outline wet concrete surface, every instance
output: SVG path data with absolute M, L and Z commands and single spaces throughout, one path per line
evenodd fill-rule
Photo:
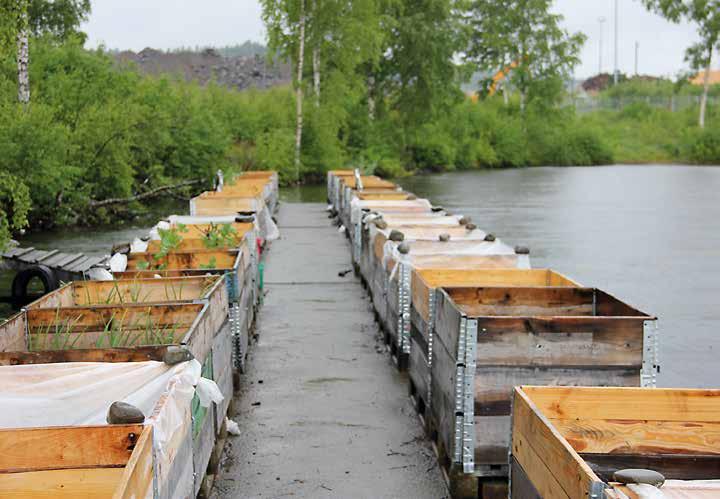
M 324 204 L 282 204 L 278 218 L 282 237 L 271 246 L 265 265 L 265 300 L 257 321 L 258 340 L 251 351 L 247 373 L 243 377 L 243 387 L 234 404 L 239 410 L 232 418 L 239 423 L 242 436 L 228 438 L 212 497 L 217 498 L 279 498 L 283 497 L 320 498 L 444 498 L 448 495 L 432 450 L 424 435 L 409 398 L 406 377 L 396 372 L 384 350 L 369 301 L 357 278 L 350 272 L 341 277 L 337 274 L 351 269 L 349 245 L 327 217 Z

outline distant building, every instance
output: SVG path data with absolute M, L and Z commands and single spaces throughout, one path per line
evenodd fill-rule
M 700 71 L 698 74 L 690 78 L 690 83 L 694 85 L 698 85 L 700 86 L 704 85 L 705 71 Z M 720 70 L 710 70 L 710 85 L 720 84 Z

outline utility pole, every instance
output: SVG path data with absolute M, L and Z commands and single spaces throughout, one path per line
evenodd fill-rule
M 615 15 L 614 24 L 614 84 L 617 85 L 619 78 L 618 55 L 618 51 L 619 11 L 619 1 L 615 0 L 615 10 L 614 17 Z
M 598 20 L 600 26 L 599 41 L 599 60 L 598 75 L 602 74 L 603 66 L 603 44 L 604 28 L 604 24 L 606 21 L 606 17 L 599 17 Z
M 635 76 L 639 76 L 638 66 L 639 64 L 639 41 L 635 41 L 635 57 L 634 70 Z

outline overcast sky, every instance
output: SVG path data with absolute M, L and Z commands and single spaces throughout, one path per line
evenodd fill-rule
M 261 11 L 257 0 L 93 0 L 93 13 L 85 28 L 89 36 L 91 47 L 102 43 L 109 48 L 140 50 L 146 47 L 165 49 L 187 46 L 218 46 L 231 45 L 248 40 L 264 42 L 265 33 L 260 16 Z M 639 71 L 643 74 L 672 76 L 686 67 L 683 58 L 685 48 L 697 38 L 692 25 L 674 25 L 645 10 L 638 0 L 619 0 L 620 8 L 619 37 L 619 66 L 621 71 L 631 73 L 634 69 L 635 43 L 639 41 Z M 603 42 L 603 71 L 612 72 L 614 56 L 614 0 L 555 0 L 555 10 L 565 16 L 565 27 L 572 31 L 583 31 L 588 37 L 582 55 L 582 62 L 576 71 L 577 76 L 584 77 L 597 73 L 599 65 L 599 53 L 601 26 L 599 18 L 603 17 L 607 20 L 602 24 Z

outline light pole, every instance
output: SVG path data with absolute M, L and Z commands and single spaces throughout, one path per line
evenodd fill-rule
M 598 22 L 600 26 L 599 41 L 599 64 L 598 75 L 602 74 L 603 64 L 603 44 L 604 28 L 604 24 L 606 21 L 606 17 L 599 17 Z
M 614 24 L 614 84 L 618 85 L 617 84 L 619 79 L 618 54 L 618 35 L 619 15 L 618 0 L 615 0 L 615 8 L 614 17 L 615 15 Z

